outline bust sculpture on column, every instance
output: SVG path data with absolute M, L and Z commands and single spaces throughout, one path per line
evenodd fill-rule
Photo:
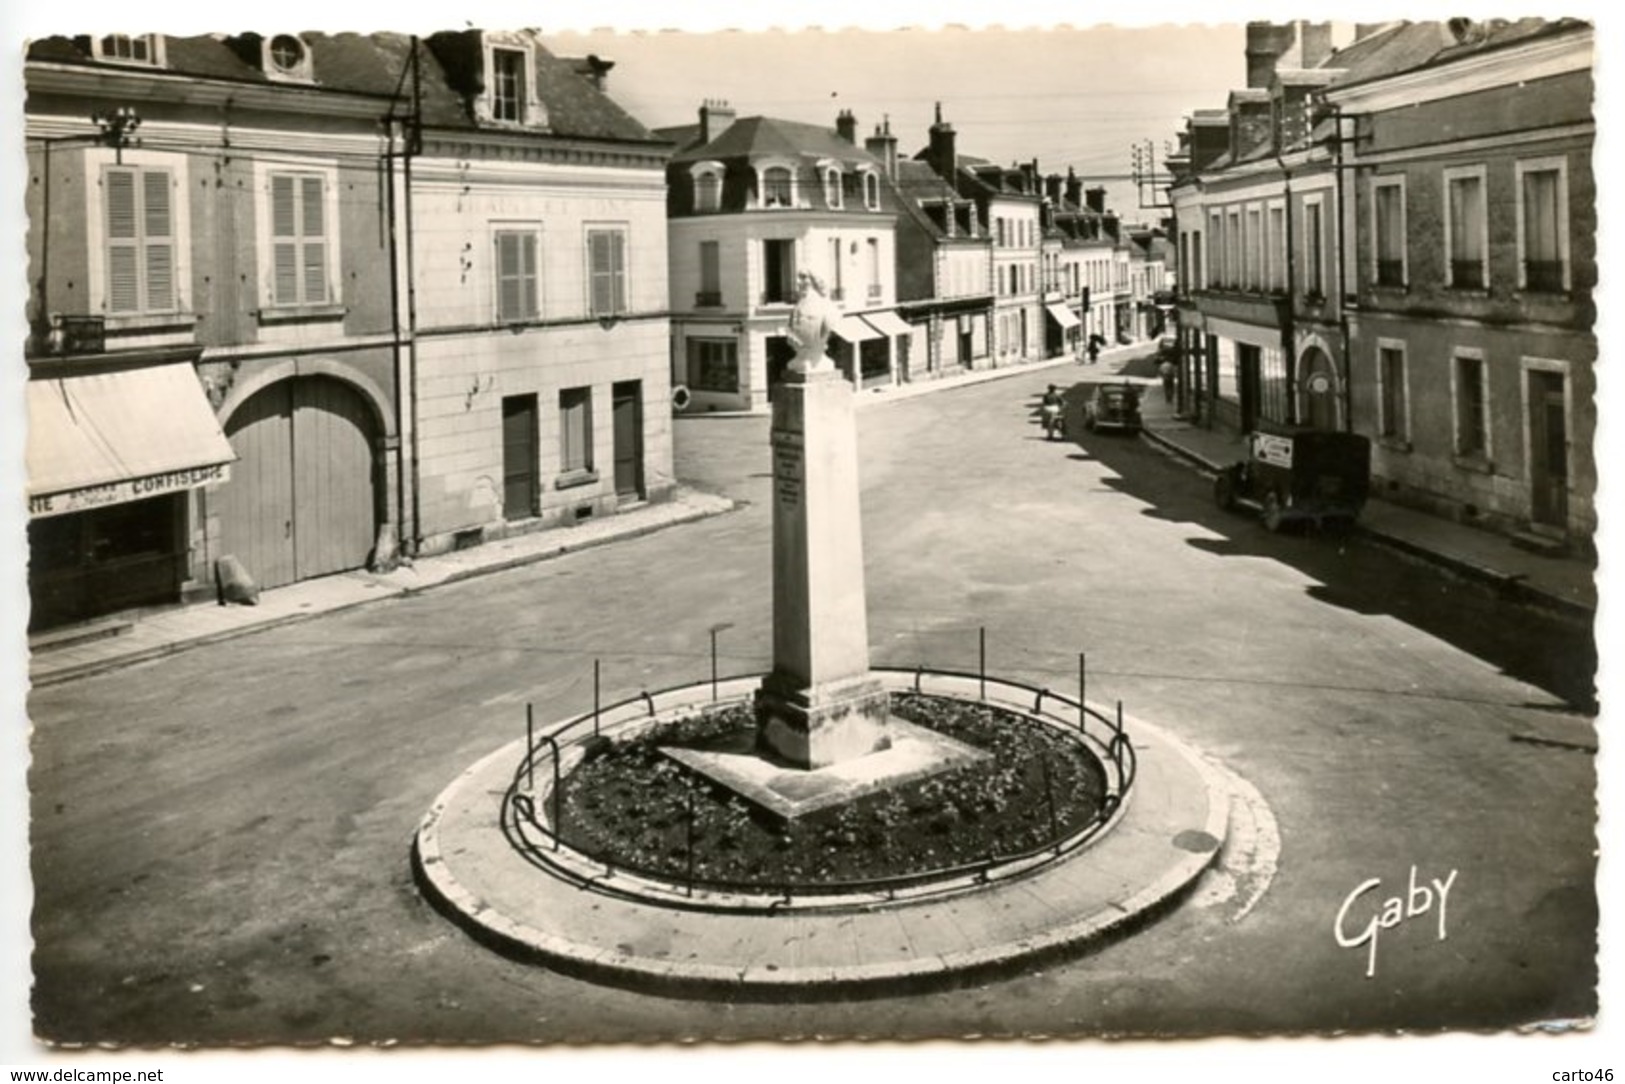
M 827 339 L 836 317 L 836 310 L 829 300 L 822 280 L 810 271 L 803 270 L 798 273 L 797 300 L 789 320 L 789 337 L 796 347 L 796 354 L 789 367 L 790 371 L 801 373 L 821 372 L 832 369 L 833 364 L 826 354 Z

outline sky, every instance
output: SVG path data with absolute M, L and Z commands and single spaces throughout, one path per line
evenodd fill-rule
M 616 61 L 607 86 L 613 98 L 649 128 L 693 123 L 702 99 L 725 99 L 744 116 L 763 115 L 832 126 L 840 109 L 854 112 L 861 138 L 887 118 L 903 153 L 911 155 L 924 146 L 937 102 L 956 131 L 958 151 L 1004 164 L 1036 160 L 1045 175 L 1073 168 L 1086 180 L 1107 183 L 1109 205 L 1130 220 L 1155 220 L 1161 212 L 1140 207 L 1155 191 L 1130 184 L 1132 144 L 1150 144 L 1159 164 L 1191 109 L 1223 106 L 1229 90 L 1245 84 L 1243 28 L 1235 24 L 1221 27 L 935 30 L 689 33 L 652 31 L 547 34 L 549 47 L 564 55 L 596 54 Z
M 615 59 L 610 93 L 648 126 L 693 122 L 701 98 L 725 97 L 742 111 L 831 124 L 838 109 L 852 108 L 865 134 L 887 113 L 903 150 L 918 150 L 939 98 L 965 152 L 1005 163 L 1036 158 L 1045 173 L 1073 166 L 1086 176 L 1127 172 L 1132 142 L 1171 140 L 1189 109 L 1223 106 L 1226 93 L 1243 82 L 1240 23 L 1247 18 L 1333 18 L 1354 12 L 1323 0 L 1258 0 L 1221 7 L 1188 0 L 1088 6 L 1078 0 L 826 0 L 793 4 L 718 0 L 683 4 L 614 0 L 545 5 L 532 0 L 468 0 L 453 6 L 286 0 L 261 10 L 184 0 L 143 7 L 104 0 L 15 0 L 0 6 L 0 132 L 22 131 L 21 43 L 55 32 L 199 32 L 284 29 L 431 31 L 461 26 L 537 26 L 565 52 L 596 51 Z M 984 1080 L 994 1073 L 1068 1082 L 1092 1074 L 1137 1080 L 1414 1079 L 1467 1075 L 1496 1080 L 1548 1080 L 1554 1069 L 1610 1068 L 1623 1073 L 1614 969 L 1604 966 L 1604 1027 L 1589 1038 L 1498 1040 L 1463 1037 L 1392 1041 L 1148 1044 L 1056 1044 L 798 1049 L 793 1059 L 759 1047 L 686 1056 L 673 1051 L 546 1051 L 546 1061 L 486 1061 L 489 1078 L 634 1073 L 686 1081 L 876 1079 Z M 0 1063 L 41 1060 L 28 1035 L 28 943 L 26 643 L 21 620 L 0 619 Z M 18 615 L 26 605 L 21 492 L 24 421 L 14 386 L 0 387 L 0 499 L 0 614 Z M 1597 162 L 1604 200 L 1600 248 L 1613 252 L 1611 163 L 1617 159 L 1619 20 L 1598 0 L 1567 0 L 1560 13 L 1596 18 L 1601 102 Z M 177 1084 L 225 1077 L 273 1080 L 383 1075 L 376 1062 L 221 1056 L 208 1065 L 163 1058 Z M 1476 3 L 1363 1 L 1358 18 L 1526 15 L 1548 5 L 1491 0 Z M 0 221 L 12 253 L 21 253 L 21 140 L 0 140 Z M 1602 480 L 1605 599 L 1614 599 L 1611 556 L 1620 554 L 1615 475 Z M 1616 605 L 1605 605 L 1601 617 L 1605 726 L 1610 698 Z M 393 1059 L 386 1071 L 410 1082 L 444 1079 L 443 1061 Z M 698 31 L 866 26 L 872 34 L 702 35 Z M 1606 815 L 1605 887 L 1617 881 L 1620 814 Z M 0 260 L 0 295 L 26 297 L 23 260 Z M 1624 426 L 1603 425 L 1598 461 L 1625 463 Z M 1603 744 L 1604 807 L 1618 800 L 1617 765 Z M 891 28 L 999 25 L 1016 29 L 895 33 Z M 599 26 L 645 33 L 568 38 L 562 32 Z M 1598 340 L 1613 342 L 1611 313 L 1622 309 L 1603 300 Z M 134 1067 L 111 1056 L 74 1059 L 85 1069 Z M 1133 218 L 1134 190 L 1117 185 L 1109 199 Z M 2 330 L 6 342 L 19 344 L 20 303 Z M 1601 365 L 1602 395 L 1617 401 L 1614 377 Z M 1108 21 L 1120 27 L 1079 33 L 1064 26 Z M 649 32 L 676 23 L 692 33 L 676 37 Z M 1620 299 L 1605 268 L 1605 293 Z

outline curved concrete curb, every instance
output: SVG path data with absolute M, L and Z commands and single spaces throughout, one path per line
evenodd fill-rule
M 500 748 L 465 771 L 438 798 L 418 828 L 412 854 L 414 874 L 431 903 L 476 939 L 508 955 L 611 984 L 708 995 L 802 996 L 887 988 L 921 988 L 1019 968 L 1044 956 L 1078 952 L 1135 929 L 1177 901 L 1218 856 L 1227 828 L 1229 793 L 1223 778 L 1193 750 L 1157 727 L 1129 719 L 1140 767 L 1133 800 L 1112 834 L 1023 880 L 993 884 L 975 893 L 845 912 L 717 913 L 598 894 L 557 878 L 536 867 L 511 846 L 500 823 L 502 799 L 518 762 L 518 747 Z

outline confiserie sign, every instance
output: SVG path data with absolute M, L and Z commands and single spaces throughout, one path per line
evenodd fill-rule
M 29 497 L 29 510 L 32 517 L 43 517 L 77 512 L 165 495 L 170 493 L 228 481 L 230 476 L 229 463 L 206 466 L 132 478 L 90 487 Z

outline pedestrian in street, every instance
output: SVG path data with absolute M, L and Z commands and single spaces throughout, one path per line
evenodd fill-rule
M 1089 363 L 1093 364 L 1097 362 L 1103 340 L 1098 334 L 1090 335 L 1088 347 Z
M 1062 412 L 1064 400 L 1056 385 L 1050 384 L 1041 401 L 1041 420 L 1047 439 L 1053 439 L 1059 434 L 1064 435 L 1062 428 Z
M 1171 359 L 1164 357 L 1158 367 L 1158 373 L 1161 379 L 1164 395 L 1165 403 L 1172 404 L 1174 400 L 1176 373 L 1176 367 Z

